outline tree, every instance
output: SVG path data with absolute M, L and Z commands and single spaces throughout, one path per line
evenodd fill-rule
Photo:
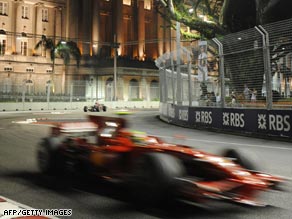
M 45 51 L 45 57 L 46 55 L 46 51 L 49 50 L 50 52 L 50 57 L 53 63 L 52 68 L 51 82 L 54 90 L 54 79 L 53 75 L 55 72 L 55 61 L 56 57 L 59 57 L 63 59 L 65 66 L 66 67 L 69 64 L 70 60 L 70 55 L 72 55 L 76 60 L 77 68 L 80 64 L 81 54 L 80 50 L 75 42 L 71 41 L 66 42 L 64 41 L 60 41 L 55 45 L 53 40 L 49 38 L 48 38 L 44 35 L 42 35 L 42 37 L 40 41 L 36 44 L 35 48 L 36 50 L 40 48 L 44 49 Z M 65 73 L 67 71 L 67 67 L 66 69 L 65 67 Z
M 222 12 L 223 21 L 222 21 L 223 25 L 227 26 L 230 32 L 236 32 L 254 27 L 255 26 L 261 25 L 287 19 L 292 17 L 290 10 L 292 6 L 292 2 L 288 0 L 247 0 L 243 1 L 231 0 L 225 0 L 225 6 Z M 253 51 L 248 51 L 244 53 L 234 54 L 231 56 L 225 56 L 225 63 L 231 74 L 230 77 L 231 82 L 236 85 L 235 90 L 243 90 L 244 85 L 237 82 L 244 81 L 250 86 L 258 90 L 262 90 L 263 76 L 264 72 L 263 65 L 264 67 L 263 59 L 256 59 L 262 55 L 260 50 L 255 50 Z M 280 59 L 286 56 L 291 49 L 291 40 L 286 39 L 286 41 L 274 46 L 270 51 L 270 57 L 273 57 L 273 62 L 275 63 Z M 237 47 L 231 42 L 226 41 L 225 45 L 231 52 L 231 48 Z M 252 68 L 253 65 L 256 69 L 255 73 L 245 70 L 244 66 Z M 242 39 L 242 43 L 248 45 L 248 42 Z M 285 51 L 283 51 L 283 47 L 285 47 Z M 284 72 L 284 78 L 286 77 Z M 233 64 L 235 61 L 236 65 Z
M 221 11 L 223 6 L 224 0 L 191 0 L 187 1 L 175 0 L 156 0 L 156 10 L 164 19 L 177 21 L 187 26 L 192 30 L 196 30 L 199 34 L 187 34 L 182 31 L 182 34 L 193 39 L 200 39 L 204 38 L 209 40 L 217 35 L 223 35 L 227 33 L 227 30 L 221 24 L 220 19 Z
M 42 35 L 42 37 L 40 41 L 36 44 L 35 48 L 36 50 L 40 48 L 44 49 L 45 51 L 45 57 L 46 55 L 46 51 L 49 50 L 50 52 L 50 57 L 53 63 L 53 71 L 54 73 L 55 59 L 56 57 L 60 57 L 64 60 L 64 64 L 67 65 L 70 61 L 70 55 L 71 55 L 75 58 L 77 63 L 77 67 L 79 67 L 81 57 L 81 53 L 76 43 L 72 41 L 64 42 L 66 41 L 60 41 L 55 45 L 53 40 L 49 38 L 48 38 L 44 35 Z
M 161 16 L 167 20 L 178 21 L 191 28 L 190 29 L 198 31 L 198 34 L 194 35 L 187 35 L 193 39 L 211 39 L 219 35 L 224 35 L 232 32 L 236 32 L 250 28 L 255 26 L 290 18 L 292 17 L 291 10 L 292 4 L 292 0 L 246 0 L 242 1 L 236 0 L 156 0 L 156 9 Z

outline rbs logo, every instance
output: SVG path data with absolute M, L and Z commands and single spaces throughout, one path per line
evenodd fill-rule
M 243 113 L 231 113 L 223 112 L 223 125 L 226 126 L 239 127 L 243 128 L 245 126 L 244 115 Z
M 270 130 L 281 131 L 286 131 L 284 132 L 290 131 L 290 125 L 289 121 L 290 117 L 289 115 L 281 116 L 283 115 L 274 115 L 270 114 L 269 117 L 269 128 Z
M 207 124 L 211 124 L 212 122 L 212 112 L 204 111 L 196 111 L 196 122 L 201 123 Z
M 169 107 L 168 111 L 169 109 L 169 117 L 174 118 L 175 118 L 175 109 L 171 107 Z
M 188 110 L 179 110 L 179 120 L 188 121 Z
M 258 128 L 263 130 L 280 131 L 288 132 L 291 130 L 290 119 L 290 115 L 285 115 L 269 114 L 268 116 L 265 114 L 258 114 Z

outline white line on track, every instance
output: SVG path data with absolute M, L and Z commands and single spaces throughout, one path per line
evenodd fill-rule
M 282 147 L 268 146 L 252 144 L 235 143 L 233 142 L 225 142 L 215 141 L 205 140 L 195 139 L 187 138 L 184 140 L 189 140 L 193 141 L 209 143 L 224 144 L 226 144 L 238 146 L 254 147 L 263 148 L 275 149 L 284 150 L 291 150 L 292 152 L 292 147 Z M 158 137 L 165 138 L 169 138 L 173 139 L 175 137 L 171 136 L 161 136 L 155 135 Z

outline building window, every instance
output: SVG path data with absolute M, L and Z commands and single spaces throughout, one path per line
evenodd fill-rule
M 3 80 L 3 84 L 2 91 L 4 93 L 11 93 L 12 91 L 12 82 L 10 78 L 10 76 L 9 76 Z
M 152 6 L 152 0 L 144 0 L 144 9 L 151 10 Z
M 22 18 L 24 19 L 28 19 L 28 6 L 22 6 Z
M 48 22 L 48 9 L 42 9 L 42 21 L 44 22 Z
M 129 90 L 129 100 L 134 100 L 139 99 L 139 83 L 136 79 L 132 79 L 131 81 L 130 79 Z
M 158 100 L 159 98 L 159 84 L 157 80 L 152 80 L 150 84 L 150 100 L 155 101 L 153 100 Z
M 48 68 L 46 71 L 46 73 L 53 73 L 53 69 L 52 68 Z
M 106 82 L 105 96 L 105 100 L 108 101 L 112 101 L 114 97 L 113 98 L 114 93 L 113 78 L 108 78 Z
M 4 15 L 7 16 L 8 14 L 8 3 L 6 2 L 0 2 L 0 15 Z
M 25 41 L 21 41 L 21 55 L 27 56 L 27 44 L 29 44 Z
M 34 84 L 32 80 L 29 79 L 25 81 L 26 89 L 26 93 L 30 95 L 33 94 L 34 88 Z
M 131 6 L 131 0 L 123 0 L 123 4 L 126 5 Z
M 8 72 L 12 72 L 13 71 L 13 67 L 9 65 L 10 66 L 5 66 L 4 69 L 4 71 Z
M 1 39 L 1 35 L 0 38 L 0 55 L 4 55 L 6 50 L 6 39 Z
M 32 67 L 27 67 L 26 70 L 26 72 L 30 73 L 34 72 L 34 68 Z

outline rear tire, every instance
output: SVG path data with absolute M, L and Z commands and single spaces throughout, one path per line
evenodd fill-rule
M 86 112 L 88 111 L 88 107 L 86 106 L 84 106 L 83 111 Z
M 42 173 L 49 174 L 56 174 L 61 168 L 59 164 L 60 159 L 59 158 L 58 149 L 60 142 L 61 141 L 57 138 L 54 137 L 50 138 L 44 138 L 40 145 L 39 146 L 37 153 L 37 159 L 39 168 Z

